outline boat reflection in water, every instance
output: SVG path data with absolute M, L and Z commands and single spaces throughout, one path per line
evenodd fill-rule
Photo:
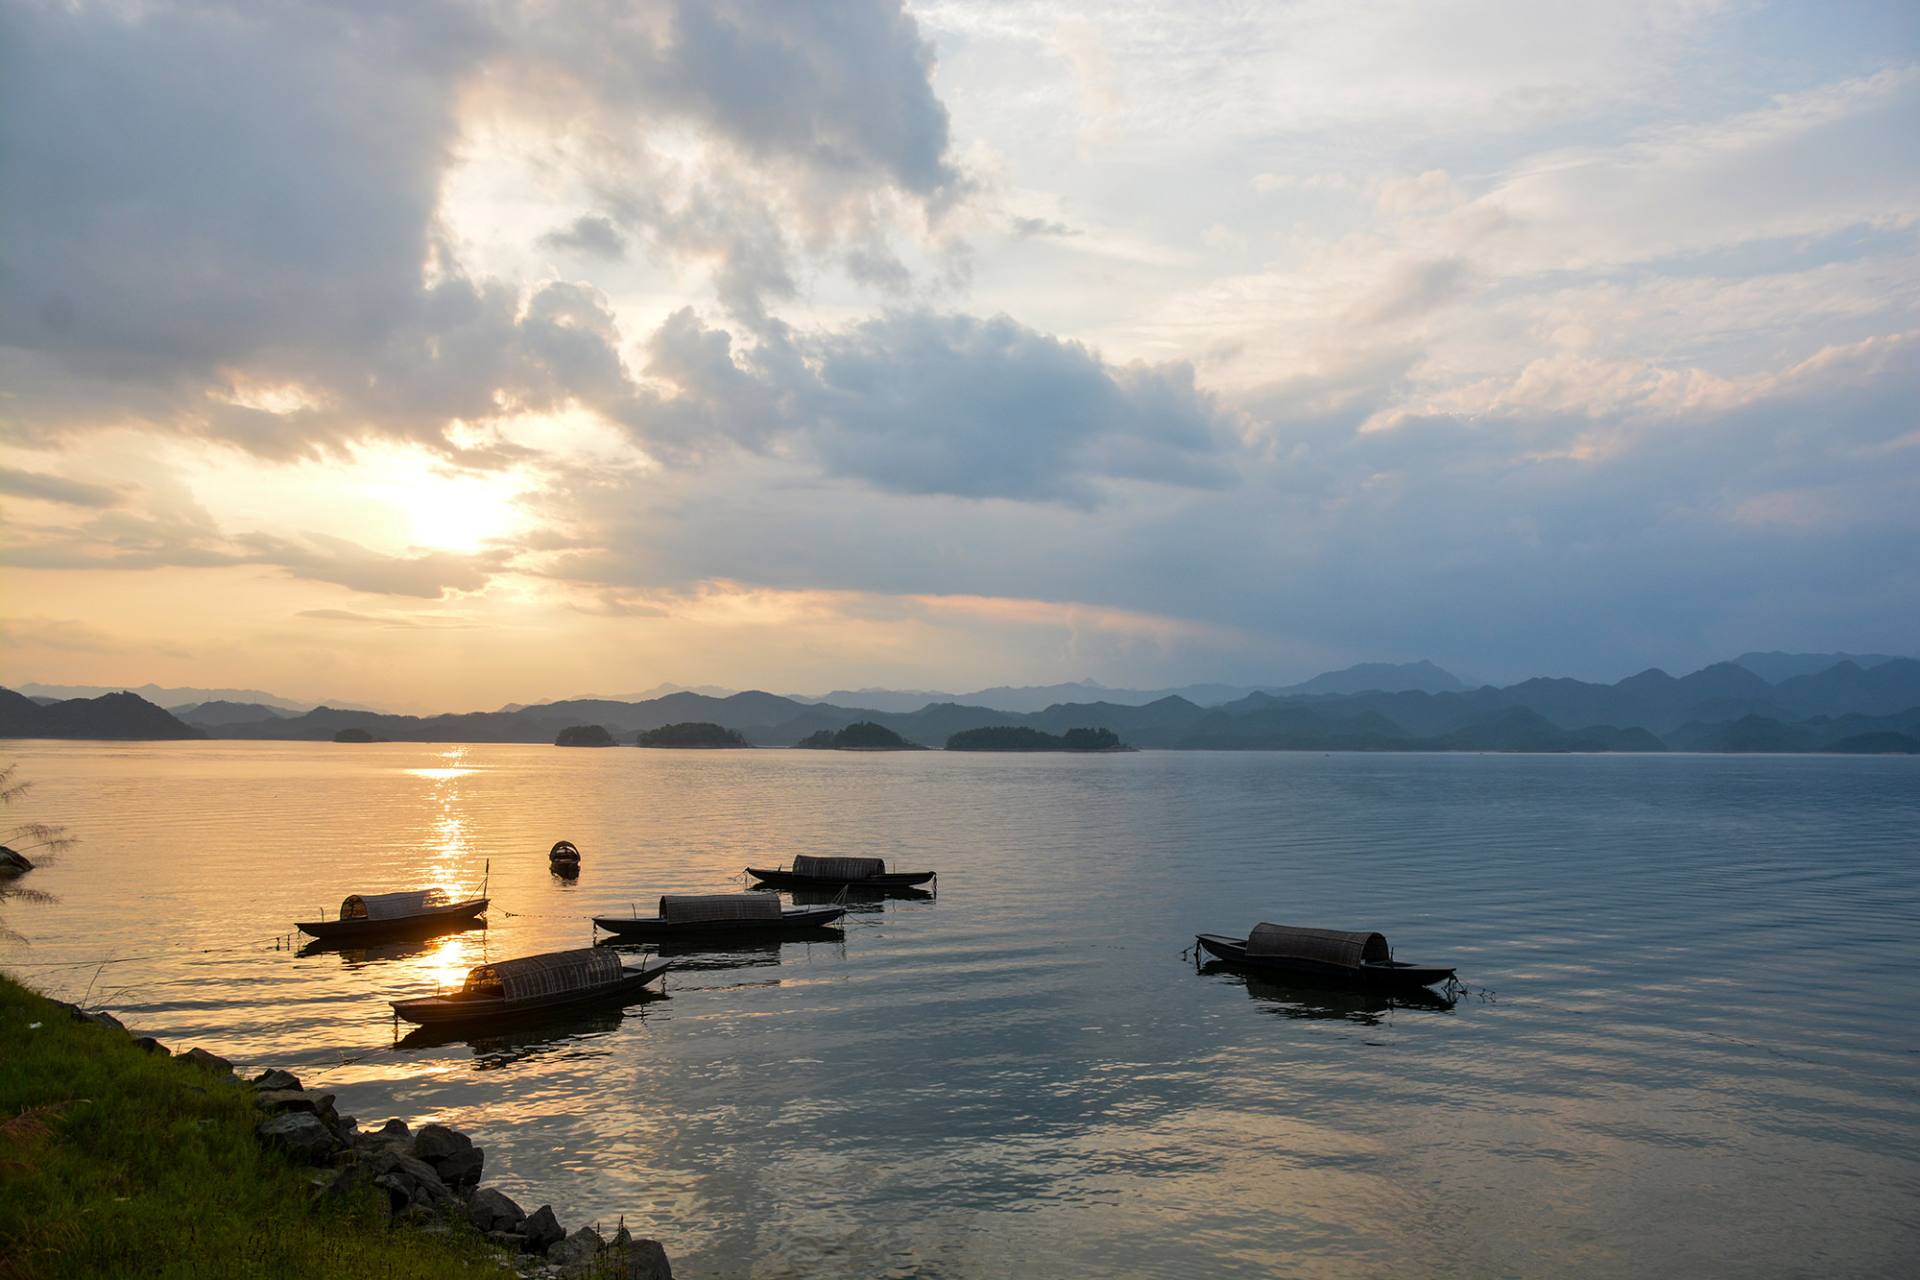
M 395 1041 L 395 1049 L 418 1050 L 466 1044 L 479 1070 L 496 1070 L 556 1052 L 569 1050 L 617 1031 L 629 1016 L 644 1021 L 648 1005 L 671 998 L 663 992 L 647 989 L 625 1003 L 557 1008 L 540 1015 L 524 1015 L 509 1023 L 487 1027 L 468 1024 L 416 1028 Z
M 806 888 L 787 890 L 795 906 L 800 907 L 841 905 L 849 911 L 869 913 L 883 911 L 886 901 L 933 901 L 937 894 L 928 890 L 910 887 L 887 888 L 850 885 L 840 889 Z M 775 893 L 784 891 L 760 884 L 751 891 Z
M 1421 987 L 1398 989 L 1375 989 L 1306 974 L 1255 976 L 1225 962 L 1211 961 L 1199 968 L 1203 975 L 1228 977 L 1244 986 L 1250 998 L 1266 1007 L 1266 1011 L 1286 1018 L 1342 1020 L 1370 1026 L 1379 1025 L 1396 1011 L 1449 1013 L 1457 1003 L 1454 995 Z
M 816 945 L 825 945 L 845 957 L 845 935 L 837 929 L 821 929 L 779 937 L 765 937 L 667 939 L 647 944 L 644 952 L 639 944 L 614 938 L 602 938 L 597 945 L 632 954 L 653 954 L 673 961 L 675 974 L 714 972 L 781 965 L 783 947 L 796 946 L 809 951 Z
M 337 954 L 348 968 L 354 968 L 365 964 L 413 958 L 433 952 L 444 950 L 449 939 L 466 933 L 485 932 L 487 926 L 484 920 L 466 922 L 457 928 L 447 929 L 433 936 L 371 943 L 354 943 L 322 939 L 309 942 L 296 953 L 302 958 L 323 954 Z

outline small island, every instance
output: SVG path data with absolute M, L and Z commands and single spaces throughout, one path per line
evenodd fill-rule
M 948 738 L 945 749 L 952 751 L 1072 752 L 1091 753 L 1132 751 L 1112 730 L 1103 728 L 1073 728 L 1060 735 L 1020 726 L 992 726 L 958 732 Z
M 863 721 L 846 726 L 839 730 L 821 729 L 796 744 L 797 748 L 854 751 L 926 750 L 922 745 L 908 741 L 894 731 L 876 723 Z
M 554 745 L 561 747 L 611 747 L 616 745 L 615 740 L 604 726 L 596 724 L 588 725 L 569 726 L 561 730 L 555 739 Z
M 661 726 L 657 728 L 640 732 L 636 739 L 636 745 L 645 748 L 715 749 L 748 748 L 749 744 L 740 733 L 711 722 L 684 722 Z
M 332 741 L 336 743 L 352 743 L 359 744 L 370 743 L 377 741 L 367 729 L 354 727 L 342 729 L 333 734 Z

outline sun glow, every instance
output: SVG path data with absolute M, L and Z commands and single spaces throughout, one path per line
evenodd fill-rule
M 516 502 L 524 487 L 523 479 L 510 472 L 475 473 L 451 470 L 431 460 L 413 456 L 397 456 L 382 467 L 380 478 L 366 487 L 367 496 L 397 509 L 412 546 L 465 554 L 475 553 L 521 529 L 526 522 Z

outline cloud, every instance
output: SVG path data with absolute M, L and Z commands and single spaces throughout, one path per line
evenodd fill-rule
M 111 507 L 121 503 L 123 495 L 115 488 L 47 474 L 0 467 L 0 492 L 19 497 L 91 508 Z
M 605 259 L 616 260 L 622 258 L 626 251 L 626 240 L 612 221 L 603 215 L 583 214 L 570 224 L 547 233 L 541 237 L 541 244 L 549 248 L 576 252 Z
M 1083 346 L 1029 329 L 1009 319 L 901 311 L 838 331 L 782 335 L 738 352 L 726 331 L 706 327 L 685 308 L 659 329 L 649 344 L 648 375 L 672 384 L 675 397 L 637 411 L 630 423 L 644 445 L 672 448 L 721 433 L 747 448 L 766 448 L 781 438 L 807 451 L 829 474 L 852 477 L 887 491 L 1091 503 L 1096 481 L 1117 479 L 1212 487 L 1229 482 L 1234 421 L 1196 382 L 1190 363 L 1111 365 Z
M 15 395 L 0 411 L 20 439 L 47 441 L 64 431 L 131 423 L 232 441 L 271 458 L 298 458 L 378 435 L 454 452 L 449 430 L 570 401 L 603 402 L 608 361 L 555 334 L 555 283 L 520 286 L 467 268 L 442 224 L 442 182 L 457 159 L 470 102 L 544 122 L 565 84 L 603 132 L 690 129 L 714 151 L 682 202 L 626 201 L 622 216 L 674 251 L 711 254 L 721 301 L 750 326 L 765 326 L 764 300 L 795 295 L 783 213 L 800 212 L 823 249 L 845 207 L 900 192 L 935 218 L 967 189 L 949 154 L 948 115 L 931 88 L 932 51 L 897 2 L 822 6 L 656 3 L 633 7 L 427 4 L 387 12 L 297 4 L 257 10 L 217 5 L 10 7 L 0 19 L 0 160 L 13 195 L 0 207 L 0 269 L 14 303 L 0 313 L 0 367 Z M 548 235 L 549 246 L 610 258 L 632 228 L 597 210 Z M 869 230 L 848 259 L 867 280 L 897 289 L 900 269 Z M 762 166 L 752 182 L 727 178 L 729 156 Z M 610 326 L 578 329 L 614 349 Z M 272 404 L 247 393 L 273 387 Z
M 1011 222 L 1011 230 L 1016 237 L 1024 239 L 1038 236 L 1061 237 L 1070 237 L 1082 234 L 1079 230 L 1061 221 L 1029 216 L 1015 216 Z

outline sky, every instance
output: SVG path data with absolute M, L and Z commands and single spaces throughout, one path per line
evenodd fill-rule
M 1920 609 L 1920 5 L 1893 3 L 1057 3 L 340 3 L 0 3 L 0 683 L 235 685 L 405 709 L 461 709 L 683 682 L 802 691 L 868 686 L 954 689 L 1090 677 L 1119 685 L 1286 681 L 1357 661 L 1429 659 L 1481 680 L 1689 669 L 1749 649 L 1915 651 Z

